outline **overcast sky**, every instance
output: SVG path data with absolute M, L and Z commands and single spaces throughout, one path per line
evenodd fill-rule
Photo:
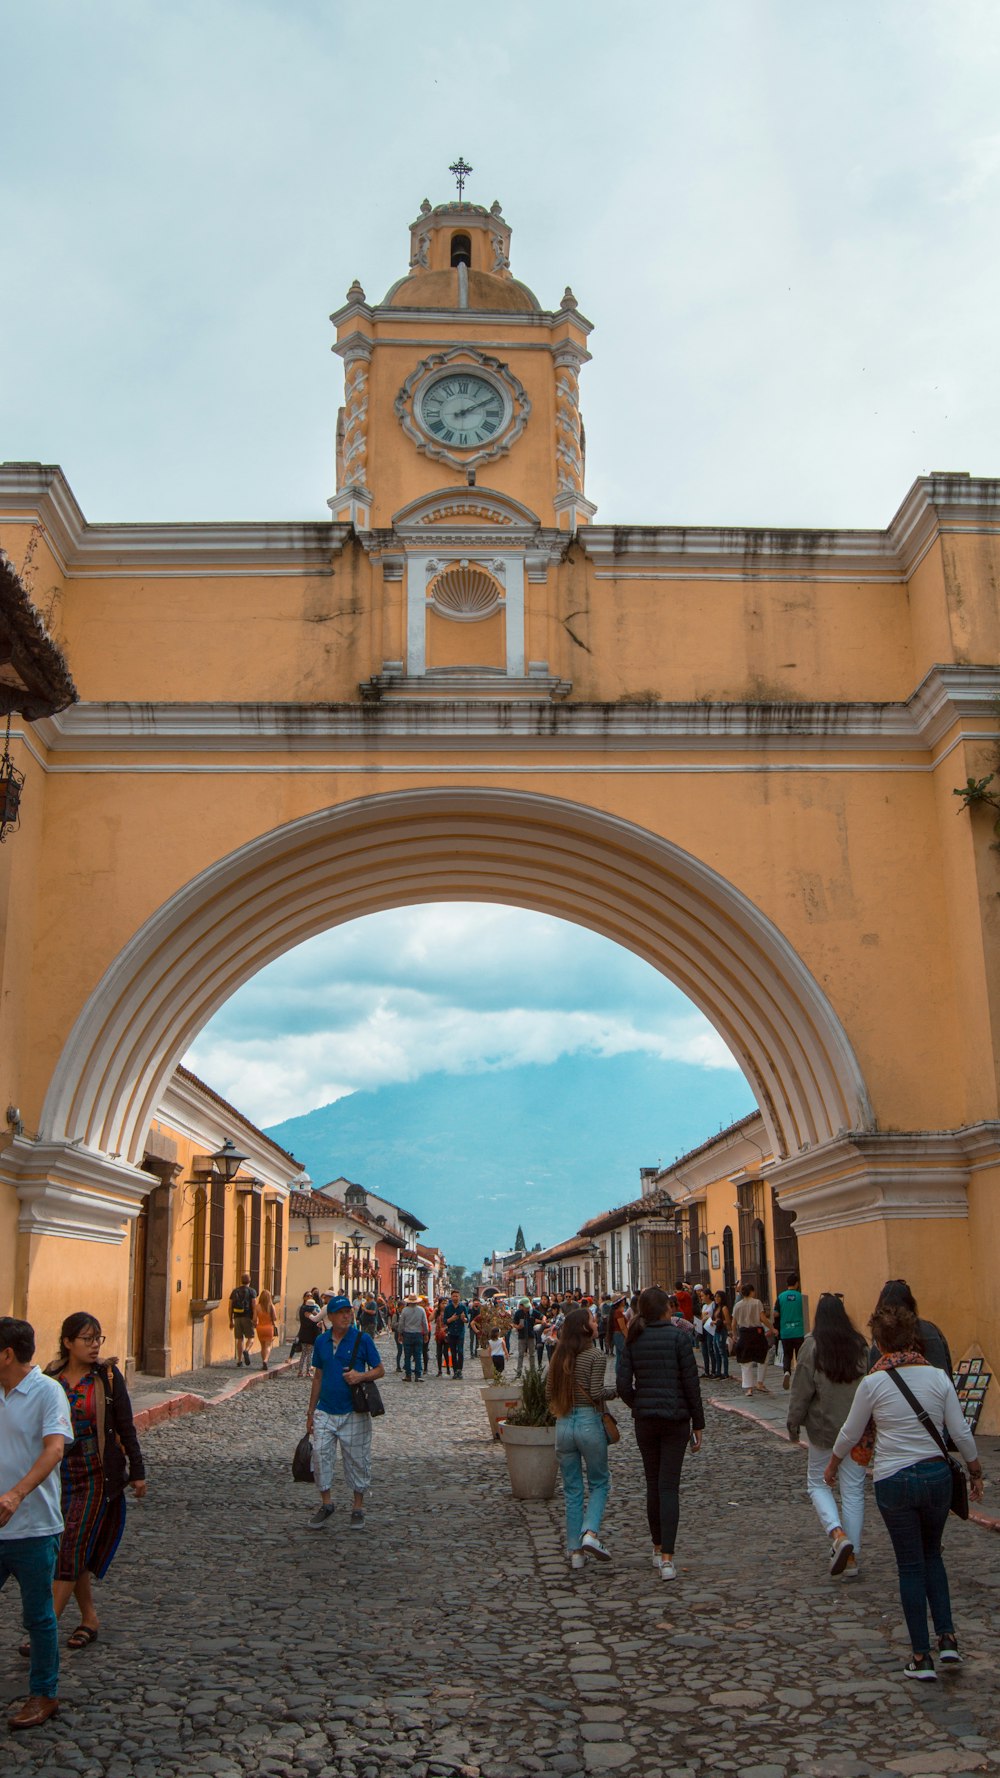
M 582 385 L 588 440 L 588 490 L 602 522 L 886 525 L 916 475 L 938 468 L 1000 474 L 996 324 L 1000 268 L 1000 10 L 994 0 L 826 0 L 634 0 L 463 7 L 449 0 L 343 6 L 320 0 L 0 0 L 4 70 L 2 116 L 4 278 L 0 300 L 0 457 L 60 462 L 89 520 L 325 519 L 342 382 L 328 317 L 357 275 L 374 301 L 407 269 L 408 227 L 424 197 L 439 203 L 454 191 L 447 165 L 461 153 L 474 167 L 468 198 L 501 203 L 513 229 L 512 268 L 552 308 L 569 282 L 595 328 Z M 427 1066 L 492 1066 L 577 1046 L 640 1047 L 727 1064 L 716 1040 L 648 969 L 587 937 L 507 914 L 463 914 L 461 943 L 440 908 L 338 931 L 251 983 L 200 1039 L 193 1063 L 260 1123 Z
M 438 203 L 454 190 L 447 166 L 461 152 L 475 169 L 466 194 L 478 203 L 500 198 L 513 228 L 512 269 L 553 307 L 569 281 L 596 330 L 583 384 L 589 492 L 605 522 L 885 525 L 917 474 L 939 468 L 998 474 L 996 312 L 1000 273 L 1000 10 L 994 0 L 834 0 L 664 0 L 560 6 L 536 0 L 464 8 L 450 0 L 344 6 L 325 0 L 3 0 L 4 291 L 1 456 L 60 462 L 90 520 L 326 518 L 341 375 L 327 318 L 357 274 L 374 300 L 407 268 L 408 227 L 423 196 Z
M 647 964 L 599 935 L 552 918 L 511 908 L 440 904 L 384 913 L 346 924 L 299 947 L 258 974 L 214 1017 L 187 1058 L 191 1066 L 225 1096 L 265 1126 L 336 1099 L 351 1090 L 413 1080 L 429 1070 L 462 1073 L 553 1061 L 560 1056 L 642 1054 L 720 1071 L 720 1104 L 734 1116 L 751 1105 L 726 1045 L 682 994 Z

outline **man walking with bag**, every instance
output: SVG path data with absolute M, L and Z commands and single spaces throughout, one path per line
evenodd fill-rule
M 313 1349 L 314 1372 L 305 1427 L 314 1444 L 314 1471 L 322 1502 L 308 1523 L 309 1530 L 323 1529 L 335 1510 L 330 1496 L 339 1445 L 346 1480 L 354 1492 L 350 1528 L 361 1529 L 365 1523 L 364 1499 L 371 1484 L 372 1425 L 370 1412 L 358 1410 L 352 1387 L 373 1382 L 384 1376 L 384 1367 L 371 1336 L 352 1327 L 353 1309 L 346 1295 L 329 1299 L 326 1312 L 331 1328 L 318 1336 Z

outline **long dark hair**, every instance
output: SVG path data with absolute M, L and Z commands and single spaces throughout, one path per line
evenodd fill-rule
M 626 1344 L 632 1344 L 648 1326 L 663 1321 L 669 1312 L 670 1300 L 669 1294 L 659 1287 L 653 1286 L 642 1291 L 638 1299 L 638 1312 L 629 1323 L 626 1339 Z
M 867 1346 L 864 1337 L 853 1325 L 839 1297 L 826 1291 L 817 1302 L 813 1325 L 816 1365 L 833 1383 L 845 1383 L 855 1381 L 866 1369 Z
M 547 1378 L 547 1393 L 552 1410 L 558 1418 L 572 1413 L 576 1401 L 576 1362 L 579 1355 L 593 1339 L 591 1310 L 577 1307 L 572 1309 L 565 1315 L 556 1346 L 551 1356 Z

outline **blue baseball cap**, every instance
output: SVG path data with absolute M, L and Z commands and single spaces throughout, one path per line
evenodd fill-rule
M 326 1305 L 326 1312 L 329 1317 L 345 1309 L 351 1309 L 352 1305 L 349 1298 L 345 1295 L 339 1295 L 329 1298 Z

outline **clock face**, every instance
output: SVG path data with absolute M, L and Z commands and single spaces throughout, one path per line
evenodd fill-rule
M 477 448 L 490 441 L 503 429 L 507 416 L 507 403 L 500 389 L 484 378 L 463 369 L 452 371 L 428 381 L 419 396 L 416 413 L 419 424 L 430 437 L 442 444 L 454 448 Z

